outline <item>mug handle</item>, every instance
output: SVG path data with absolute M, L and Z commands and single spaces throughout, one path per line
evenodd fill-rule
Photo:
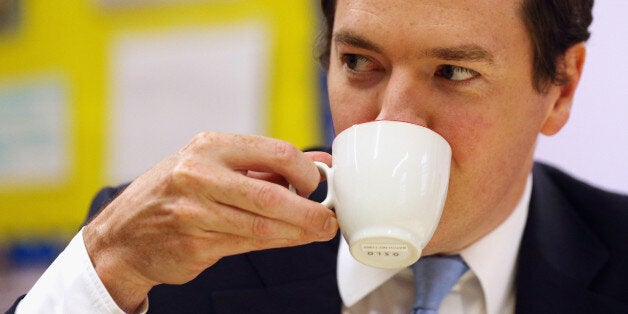
M 327 189 L 326 198 L 320 203 L 324 206 L 331 209 L 335 206 L 334 202 L 335 196 L 333 186 L 333 169 L 326 164 L 322 162 L 314 161 L 315 164 L 320 174 L 325 176 L 327 179 Z M 296 189 L 290 184 L 288 188 L 291 192 L 296 193 Z

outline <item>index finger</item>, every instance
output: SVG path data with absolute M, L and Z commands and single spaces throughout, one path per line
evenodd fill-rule
M 222 140 L 228 141 L 234 151 L 222 151 L 229 156 L 220 159 L 228 168 L 236 170 L 249 170 L 261 172 L 275 173 L 283 177 L 301 193 L 305 195 L 310 193 L 315 190 L 320 181 L 320 173 L 311 159 L 304 153 L 288 142 L 261 136 L 251 135 L 229 135 Z

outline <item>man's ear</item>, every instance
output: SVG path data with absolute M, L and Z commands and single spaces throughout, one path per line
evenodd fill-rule
M 561 82 L 553 83 L 561 85 L 554 85 L 549 89 L 558 89 L 558 96 L 555 100 L 541 129 L 541 133 L 548 136 L 556 134 L 566 123 L 569 117 L 574 96 L 577 87 L 582 73 L 586 54 L 586 48 L 583 42 L 575 45 L 569 48 L 559 62 L 558 69 L 561 73 Z

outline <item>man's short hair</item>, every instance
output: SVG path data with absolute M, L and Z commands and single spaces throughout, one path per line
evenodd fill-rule
M 592 14 L 593 0 L 523 0 L 520 12 L 530 37 L 533 51 L 533 64 L 534 68 L 533 83 L 539 92 L 543 92 L 551 84 L 561 85 L 566 83 L 561 68 L 561 59 L 567 49 L 576 44 L 587 40 L 590 36 L 589 27 L 592 21 Z M 322 66 L 327 69 L 329 65 L 330 52 L 336 0 L 321 0 L 321 7 L 325 22 L 318 44 L 319 60 Z

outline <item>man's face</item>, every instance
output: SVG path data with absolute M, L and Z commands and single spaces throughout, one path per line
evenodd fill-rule
M 521 196 L 531 166 L 535 142 L 538 134 L 546 123 L 560 92 L 555 87 L 542 94 L 534 90 L 531 43 L 519 12 L 519 3 L 514 1 L 436 0 L 415 1 L 339 0 L 337 4 L 328 77 L 330 102 L 336 134 L 354 124 L 375 120 L 398 120 L 426 126 L 443 136 L 452 147 L 451 175 L 449 191 L 442 219 L 433 238 L 423 253 L 452 252 L 464 248 L 492 230 L 509 215 Z

